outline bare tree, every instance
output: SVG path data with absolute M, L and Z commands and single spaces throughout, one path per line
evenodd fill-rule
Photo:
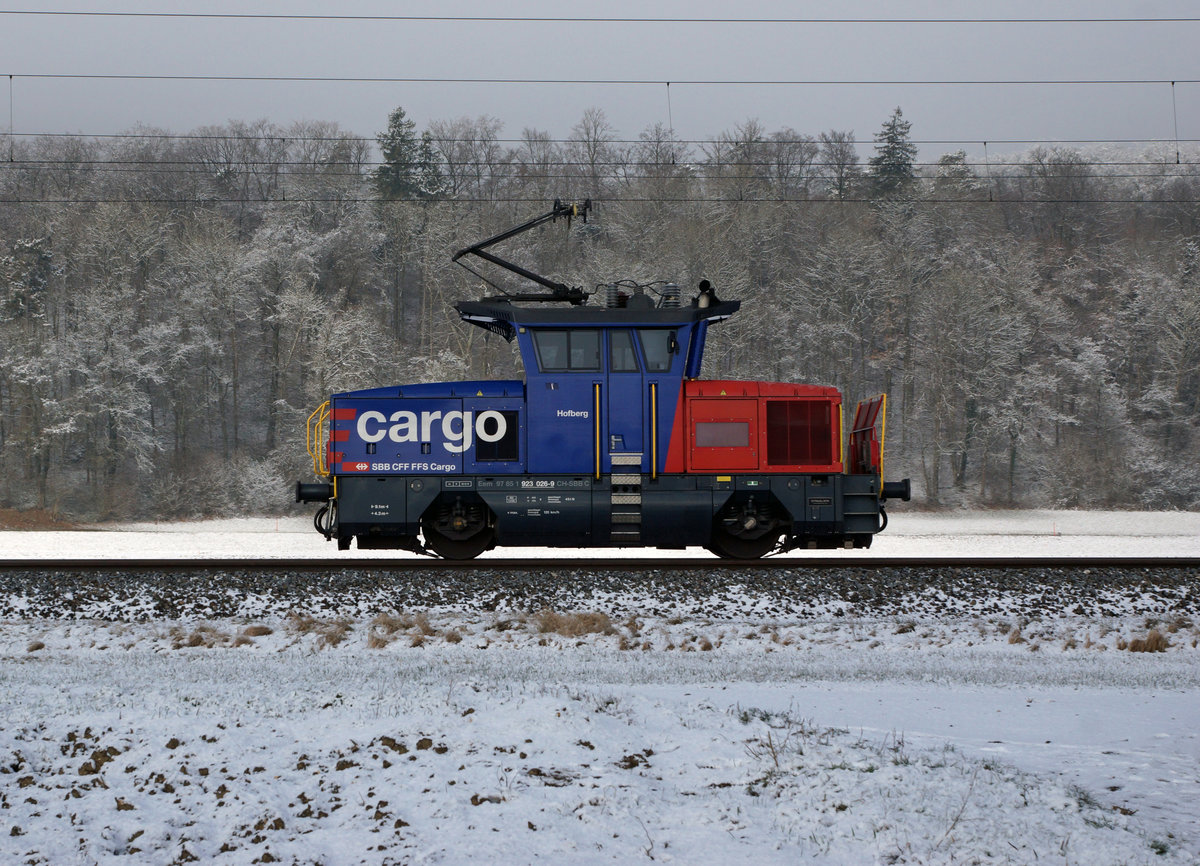
M 819 134 L 819 168 L 821 176 L 825 179 L 829 194 L 841 202 L 851 195 L 860 177 L 859 160 L 853 131 L 831 131 Z
M 580 121 L 573 126 L 566 145 L 566 153 L 572 174 L 578 179 L 578 186 L 573 188 L 573 195 L 590 198 L 603 198 L 611 182 L 617 175 L 617 152 L 613 144 L 616 137 L 616 131 L 602 110 L 594 107 L 586 110 Z
M 428 128 L 434 150 L 439 156 L 442 169 L 445 173 L 446 191 L 451 197 L 462 196 L 478 200 L 492 198 L 505 177 L 505 152 L 498 142 L 498 135 L 504 125 L 496 118 L 485 115 L 473 120 L 464 116 L 451 121 L 433 121 Z

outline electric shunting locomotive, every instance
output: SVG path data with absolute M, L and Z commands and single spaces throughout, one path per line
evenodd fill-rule
M 723 558 L 750 559 L 797 548 L 867 547 L 886 524 L 885 500 L 910 498 L 910 481 L 883 481 L 884 394 L 858 404 L 846 440 L 841 394 L 834 388 L 800 384 L 699 379 L 708 328 L 737 313 L 740 301 L 720 299 L 706 280 L 688 300 L 670 283 L 653 296 L 641 286 L 619 282 L 589 293 L 542 276 L 497 256 L 489 247 L 550 220 L 586 218 L 591 206 L 556 203 L 548 213 L 457 252 L 453 261 L 472 255 L 539 285 L 540 291 L 502 294 L 455 305 L 462 320 L 518 344 L 525 380 L 471 381 L 382 387 L 335 394 L 308 418 L 308 447 L 319 482 L 297 484 L 296 501 L 321 503 L 314 526 L 340 549 L 398 549 L 465 561 L 497 546 L 705 548 Z

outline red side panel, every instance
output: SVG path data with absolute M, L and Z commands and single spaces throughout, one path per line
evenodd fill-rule
M 827 398 L 810 398 L 806 399 L 769 399 L 763 401 L 766 419 L 767 463 L 769 467 L 828 467 L 839 461 L 840 432 L 837 415 L 838 403 Z
M 753 471 L 759 469 L 759 402 L 755 399 L 719 398 L 695 398 L 688 401 L 689 468 L 693 471 Z
M 685 472 L 802 472 L 841 473 L 843 469 L 841 450 L 841 396 L 837 389 L 813 385 L 717 380 L 686 382 L 684 392 L 686 406 L 677 416 L 669 460 L 679 457 L 677 443 L 686 441 Z M 669 462 L 667 471 L 680 471 L 677 462 Z M 678 430 L 681 417 L 686 429 Z

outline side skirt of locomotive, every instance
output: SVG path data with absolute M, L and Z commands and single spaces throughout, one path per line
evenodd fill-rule
M 592 476 L 535 475 L 507 476 L 338 476 L 336 491 L 316 526 L 346 550 L 354 539 L 360 549 L 402 549 L 433 552 L 448 558 L 467 559 L 495 546 L 707 548 L 727 558 L 747 559 L 794 548 L 868 547 L 886 521 L 876 475 L 811 474 L 690 474 L 650 476 L 614 473 L 597 479 Z

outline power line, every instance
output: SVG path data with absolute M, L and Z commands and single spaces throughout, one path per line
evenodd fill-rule
M 725 79 L 601 78 L 509 78 L 410 76 L 317 76 L 118 73 L 15 73 L 11 77 L 44 80 L 97 80 L 144 81 L 322 83 L 521 85 L 547 85 L 660 86 L 665 84 L 689 86 L 1115 86 L 1198 84 L 1200 79 L 1167 78 L 1087 79 Z
M 10 133 L 17 138 L 110 139 L 200 141 L 274 142 L 323 142 L 370 143 L 373 138 L 349 132 L 329 136 L 296 134 L 282 127 L 277 134 L 249 135 L 234 133 L 223 134 L 142 132 L 103 133 L 17 132 Z M 1044 145 L 1086 144 L 1189 144 L 1200 143 L 1197 138 L 1110 138 L 1000 139 L 976 137 L 944 139 L 910 139 L 911 143 L 918 145 L 1015 145 L 1023 144 Z M 664 138 L 660 140 L 615 138 L 604 140 L 610 144 L 714 145 L 721 144 L 742 144 L 741 140 Z M 578 140 L 566 138 L 498 138 L 480 139 L 431 136 L 432 142 L 485 141 L 501 144 L 551 144 L 560 145 L 573 143 Z M 754 140 L 751 144 L 764 146 L 809 143 L 819 143 L 819 139 L 810 137 L 794 139 L 763 138 Z M 858 146 L 873 146 L 874 140 L 856 139 L 845 143 Z
M 854 17 L 765 17 L 757 18 L 711 17 L 486 16 L 374 15 L 351 15 L 263 13 L 139 12 L 49 10 L 0 10 L 0 15 L 121 18 L 327 21 L 340 22 L 359 22 L 512 23 L 576 24 L 580 23 L 770 25 L 793 24 L 1119 24 L 1195 23 L 1200 18 L 1189 16 L 1167 17 L 1134 16 L 1116 17 Z
M 769 151 L 760 158 L 721 159 L 706 155 L 683 163 L 641 160 L 635 157 L 589 161 L 555 158 L 545 163 L 524 162 L 511 150 L 500 159 L 474 159 L 467 157 L 455 162 L 438 161 L 438 168 L 486 173 L 490 176 L 524 174 L 549 180 L 577 177 L 569 171 L 600 171 L 649 180 L 775 181 L 792 177 L 811 177 L 823 170 L 836 169 L 870 173 L 862 163 L 845 164 L 824 159 L 773 159 Z M 200 154 L 184 159 L 56 158 L 11 158 L 0 166 L 14 172 L 96 172 L 210 176 L 224 171 L 261 174 L 278 173 L 315 180 L 336 177 L 363 177 L 388 164 L 380 160 L 339 158 L 335 154 L 326 159 L 212 158 Z M 1007 180 L 1040 179 L 1035 170 L 1041 164 L 1057 179 L 1097 178 L 1101 179 L 1191 177 L 1200 165 L 1169 160 L 1073 159 L 1038 163 L 1022 160 L 953 162 L 950 167 L 976 170 L 1017 169 L 1021 172 L 1007 171 L 999 176 Z M 915 172 L 934 171 L 948 167 L 940 161 L 920 161 L 910 164 Z M 937 174 L 919 175 L 920 180 L 940 180 Z M 1166 176 L 1160 171 L 1167 166 L 1179 167 Z M 1133 169 L 1125 172 L 1097 171 L 1105 169 Z
M 362 175 L 389 164 L 377 161 L 331 160 L 327 162 L 251 160 L 214 161 L 201 159 L 172 161 L 42 159 L 28 160 L 19 158 L 0 163 L 11 170 L 43 171 L 81 171 L 174 174 L 209 174 L 222 171 L 280 171 L 305 176 L 288 170 L 297 169 L 310 173 L 313 179 Z M 648 179 L 674 179 L 678 178 L 736 180 L 773 179 L 777 174 L 725 175 L 730 171 L 745 169 L 786 171 L 793 168 L 800 175 L 814 170 L 850 167 L 826 161 L 775 163 L 768 160 L 750 162 L 742 161 L 697 162 L 680 165 L 650 162 L 602 162 L 556 161 L 544 167 L 515 161 L 465 161 L 453 167 L 473 171 L 480 170 L 492 173 L 525 171 L 536 177 L 550 179 L 568 178 L 575 175 L 556 173 L 573 169 L 614 171 L 631 170 L 634 177 Z M 1082 173 L 1053 173 L 1054 178 L 1142 178 L 1163 176 L 1144 172 L 1089 174 L 1085 170 L 1111 168 L 1143 168 L 1150 171 L 1178 165 L 1200 170 L 1199 164 L 1167 162 L 1088 161 L 1046 164 L 1049 169 L 1074 169 Z M 1033 169 L 1031 162 L 954 162 L 953 168 L 982 169 L 1012 168 Z M 936 162 L 912 163 L 913 170 L 937 169 L 945 167 Z M 1036 179 L 1042 175 L 1005 173 L 1002 177 L 1013 179 Z M 670 169 L 670 174 L 646 174 L 645 168 Z M 1169 176 L 1193 176 L 1176 171 Z M 931 175 L 926 179 L 937 180 L 939 176 Z M 858 169 L 865 170 L 861 164 L 855 164 Z
M 286 205 L 293 204 L 442 204 L 451 205 L 544 204 L 544 196 L 515 197 L 505 196 L 482 199 L 445 198 L 441 199 L 358 197 L 282 197 L 276 198 L 251 198 L 110 197 L 38 199 L 0 199 L 0 205 L 152 204 L 202 206 L 229 204 Z M 712 197 L 618 197 L 594 199 L 597 204 L 608 206 L 622 204 L 731 204 L 740 205 L 781 204 L 811 205 L 818 204 L 876 204 L 887 202 L 887 198 L 859 197 L 852 198 L 767 196 L 751 198 L 737 197 L 722 198 Z M 904 205 L 946 204 L 1021 205 L 1103 205 L 1124 204 L 1148 206 L 1170 206 L 1186 204 L 1200 204 L 1200 198 L 1174 199 L 1116 198 L 1001 198 L 993 200 L 976 196 L 902 199 Z
M 786 182 L 790 180 L 818 176 L 822 170 L 854 170 L 865 175 L 870 172 L 860 164 L 846 165 L 825 161 L 796 163 L 750 162 L 700 162 L 677 165 L 653 162 L 597 162 L 559 161 L 543 166 L 513 161 L 464 161 L 451 166 L 440 164 L 438 168 L 486 173 L 490 177 L 519 174 L 549 180 L 569 179 L 588 171 L 600 171 L 608 175 L 626 173 L 629 178 L 642 180 L 749 181 Z M 0 165 L 12 172 L 78 172 L 213 176 L 226 171 L 262 175 L 277 173 L 314 181 L 338 177 L 365 177 L 388 164 L 376 161 L 331 160 L 327 162 L 251 160 L 213 161 L 201 159 L 165 162 L 130 160 L 14 159 Z M 1046 163 L 1047 174 L 1036 173 L 1037 166 L 1029 162 L 955 162 L 952 167 L 972 170 L 1021 169 L 1002 173 L 997 177 L 1008 180 L 1066 179 L 1160 179 L 1168 177 L 1195 177 L 1200 168 L 1196 163 L 1103 161 Z M 939 163 L 913 163 L 915 172 L 945 168 Z M 934 174 L 918 174 L 917 180 L 954 180 Z M 1122 172 L 1098 171 L 1104 169 L 1136 169 Z M 1161 172 L 1168 166 L 1173 170 L 1168 175 Z

